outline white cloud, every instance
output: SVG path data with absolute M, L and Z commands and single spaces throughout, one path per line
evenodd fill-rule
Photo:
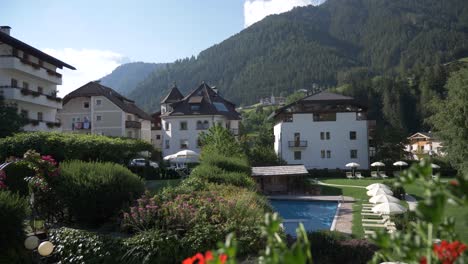
M 73 66 L 78 70 L 72 70 L 65 68 L 61 71 L 62 75 L 63 84 L 57 87 L 59 91 L 58 95 L 62 97 L 90 81 L 96 80 L 110 73 L 118 66 L 128 60 L 121 54 L 106 50 L 86 49 L 79 49 L 67 48 L 59 50 L 46 48 L 43 51 L 48 54 Z
M 324 0 L 246 0 L 244 3 L 244 26 L 247 27 L 264 18 L 269 15 L 274 14 L 278 14 L 289 11 L 295 7 L 300 6 L 314 5 L 318 5 L 326 1 Z

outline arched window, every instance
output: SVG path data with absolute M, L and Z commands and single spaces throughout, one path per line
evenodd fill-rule
M 203 123 L 203 127 L 204 129 L 208 129 L 209 127 L 209 121 L 205 120 Z
M 197 130 L 202 130 L 203 128 L 203 126 L 202 121 L 198 120 L 197 123 L 196 128 L 197 126 Z

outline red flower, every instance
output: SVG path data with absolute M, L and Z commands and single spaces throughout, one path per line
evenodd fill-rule
M 58 165 L 57 164 L 53 157 L 49 155 L 45 155 L 47 156 L 41 156 L 41 159 L 48 162 L 49 163 L 54 166 Z
M 422 256 L 419 263 L 422 264 L 427 264 L 427 259 L 424 255 L 423 258 Z
M 459 186 L 459 182 L 456 180 L 452 180 L 448 182 L 450 183 L 449 184 L 456 187 Z
M 187 258 L 188 259 L 183 260 L 182 264 L 206 264 L 210 263 L 213 259 L 213 254 L 210 252 L 212 251 L 207 251 L 204 255 L 200 253 L 197 253 L 195 256 Z M 227 259 L 227 255 L 226 254 L 222 254 L 218 257 L 222 264 L 224 264 L 225 263 Z M 197 261 L 198 259 L 198 263 Z
M 444 264 L 453 264 L 458 257 L 466 250 L 467 246 L 459 241 L 455 241 L 451 243 L 445 240 L 444 240 L 439 244 L 434 244 L 433 246 L 433 250 L 436 254 L 440 261 Z

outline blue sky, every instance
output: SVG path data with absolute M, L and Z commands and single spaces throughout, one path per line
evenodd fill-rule
M 101 77 L 111 72 L 114 68 L 123 63 L 133 61 L 158 62 L 171 62 L 177 59 L 195 55 L 207 48 L 222 41 L 269 14 L 279 13 L 289 10 L 295 6 L 311 4 L 313 0 L 132 0 L 2 0 L 0 11 L 0 25 L 8 25 L 12 27 L 11 35 L 78 68 L 75 72 L 64 70 L 63 84 L 58 94 L 63 95 L 90 81 Z

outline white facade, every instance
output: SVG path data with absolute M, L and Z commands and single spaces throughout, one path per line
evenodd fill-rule
M 62 108 L 62 100 L 56 96 L 57 92 L 57 85 L 62 85 L 62 76 L 57 72 L 57 67 L 37 57 L 5 43 L 0 44 L 0 95 L 4 98 L 7 103 L 16 105 L 18 112 L 24 115 L 30 121 L 23 129 L 26 131 L 61 131 L 61 125 L 56 116 L 57 110 Z M 2 37 L 9 37 L 4 35 Z
M 313 113 L 293 113 L 291 122 L 287 122 L 281 121 L 274 126 L 274 133 L 275 139 L 274 146 L 276 154 L 289 164 L 301 164 L 305 165 L 307 169 L 346 169 L 345 164 L 352 162 L 360 163 L 359 169 L 369 169 L 368 136 L 368 129 L 367 120 L 360 120 L 356 112 L 338 112 L 336 115 L 336 121 L 314 121 Z
M 198 142 L 199 133 L 204 132 L 216 123 L 224 127 L 229 128 L 234 135 L 238 135 L 239 124 L 239 120 L 229 120 L 225 117 L 220 115 L 210 116 L 187 115 L 183 116 L 162 116 L 162 150 L 163 156 L 174 154 L 182 150 L 187 149 L 200 153 L 201 150 Z
M 63 125 L 63 132 L 95 134 L 118 137 L 125 137 L 141 139 L 150 142 L 151 140 L 151 121 L 139 118 L 137 115 L 125 112 L 110 100 L 104 96 L 91 96 L 89 97 L 78 97 L 70 99 L 59 112 L 59 117 Z

